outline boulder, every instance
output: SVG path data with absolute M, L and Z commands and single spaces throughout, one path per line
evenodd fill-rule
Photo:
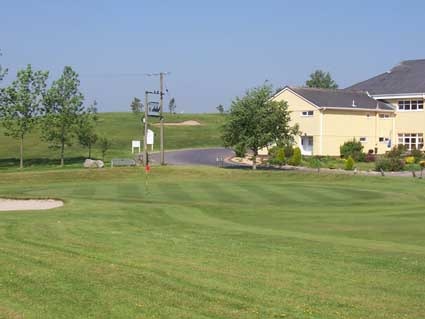
M 104 162 L 101 160 L 96 160 L 97 167 L 99 168 L 103 168 L 104 166 Z
M 100 160 L 98 160 L 86 159 L 83 165 L 86 168 L 103 168 L 104 166 L 104 162 Z

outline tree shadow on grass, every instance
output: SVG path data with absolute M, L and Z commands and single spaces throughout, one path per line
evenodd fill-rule
M 51 166 L 60 166 L 60 159 L 56 158 L 30 158 L 28 159 L 24 159 L 24 167 Z M 0 158 L 0 168 L 15 168 L 19 167 L 19 162 L 20 162 L 19 158 Z M 70 157 L 65 159 L 65 166 L 72 165 L 79 165 L 83 166 L 84 161 L 87 157 Z

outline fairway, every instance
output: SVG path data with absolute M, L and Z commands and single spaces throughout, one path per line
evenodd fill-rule
M 425 318 L 425 181 L 417 179 L 312 174 L 184 167 L 154 167 L 147 181 L 142 169 L 59 170 L 3 172 L 0 179 L 0 197 L 25 198 L 52 198 L 64 200 L 65 206 L 45 211 L 0 212 L 0 318 L 312 318 Z

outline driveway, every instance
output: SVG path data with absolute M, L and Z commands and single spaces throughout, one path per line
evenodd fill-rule
M 235 155 L 234 151 L 229 149 L 223 148 L 210 148 L 206 149 L 191 149 L 187 150 L 165 151 L 165 163 L 172 165 L 200 165 L 217 166 L 217 158 L 224 158 L 230 157 Z M 154 153 L 150 155 L 150 159 L 152 163 L 157 164 L 160 162 L 160 153 Z M 228 164 L 224 163 L 224 166 L 232 166 L 232 164 Z

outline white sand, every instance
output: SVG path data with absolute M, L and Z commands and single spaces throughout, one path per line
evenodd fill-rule
M 4 199 L 0 198 L 0 211 L 7 211 L 30 210 L 44 210 L 51 209 L 63 206 L 63 202 L 58 200 L 54 200 L 50 199 L 46 200 L 32 200 L 34 199 L 26 200 Z
M 187 121 L 171 123 L 173 122 L 166 122 L 165 121 L 164 126 L 197 126 L 201 125 L 201 123 L 197 121 L 193 120 L 189 120 Z M 156 126 L 157 126 L 161 125 L 158 123 L 153 124 Z

